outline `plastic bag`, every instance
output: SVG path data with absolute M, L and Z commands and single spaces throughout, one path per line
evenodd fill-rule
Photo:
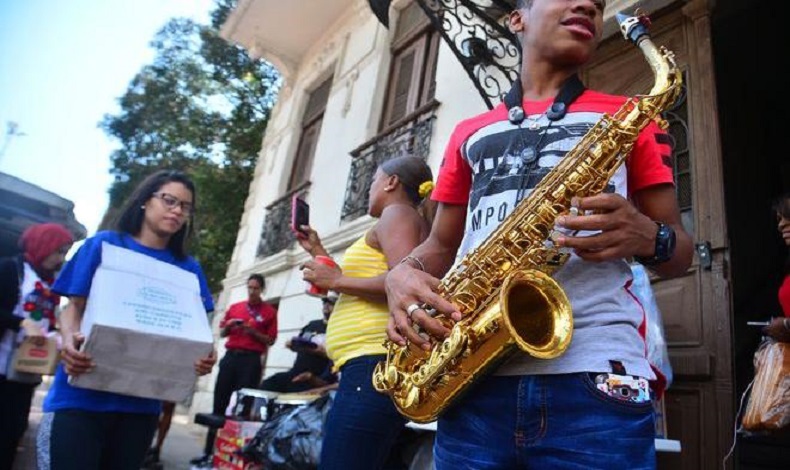
M 743 427 L 750 431 L 779 429 L 790 424 L 790 344 L 767 339 L 758 348 L 754 355 L 755 377 L 749 401 L 742 422 Z
M 646 268 L 642 264 L 632 263 L 631 268 L 633 279 L 631 290 L 643 306 L 646 317 L 646 339 L 648 360 L 658 377 L 658 388 L 656 392 L 660 395 L 669 388 L 673 380 L 673 373 L 669 357 L 668 350 L 661 313 L 655 299 Z
M 257 432 L 255 436 L 241 451 L 243 457 L 252 461 L 264 464 L 265 468 L 277 470 L 305 470 L 317 468 L 320 457 L 323 434 L 323 424 L 332 402 L 330 393 L 308 404 L 285 410 L 274 416 Z

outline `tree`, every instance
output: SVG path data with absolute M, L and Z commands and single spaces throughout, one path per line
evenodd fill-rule
M 218 36 L 218 30 L 235 5 L 236 0 L 218 0 L 211 14 L 211 25 L 202 25 L 186 19 L 173 19 L 158 32 L 151 44 L 157 53 L 153 63 L 145 66 L 132 80 L 126 92 L 120 99 L 120 113 L 103 117 L 100 127 L 122 144 L 111 155 L 111 172 L 116 178 L 110 189 L 110 206 L 102 224 L 107 226 L 135 185 L 147 175 L 160 168 L 181 169 L 192 176 L 198 188 L 198 195 L 192 251 L 203 267 L 213 291 L 219 290 L 231 256 L 262 139 L 280 82 L 276 69 L 264 61 L 252 60 L 242 48 L 228 43 Z

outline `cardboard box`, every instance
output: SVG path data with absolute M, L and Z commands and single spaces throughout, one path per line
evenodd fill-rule
M 92 356 L 96 366 L 92 372 L 69 378 L 74 386 L 135 396 L 177 402 L 183 401 L 193 394 L 197 377 L 193 365 L 199 358 L 207 356 L 213 348 L 213 340 L 207 316 L 201 299 L 199 282 L 195 274 L 130 250 L 103 243 L 102 250 L 102 261 L 94 276 L 82 322 L 81 332 L 87 337 L 83 350 Z
M 264 424 L 262 421 L 239 421 L 227 419 L 222 430 L 227 432 L 229 435 L 246 440 L 253 438 Z
M 38 345 L 32 338 L 26 338 L 18 348 L 15 353 L 12 367 L 18 372 L 46 375 L 54 375 L 59 357 L 59 352 L 57 346 L 57 341 L 53 338 L 47 338 L 42 345 Z
M 261 464 L 248 461 L 238 456 L 232 455 L 215 455 L 212 462 L 214 470 L 263 470 L 263 465 Z

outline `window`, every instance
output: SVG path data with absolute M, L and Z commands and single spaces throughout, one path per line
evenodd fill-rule
M 435 87 L 436 60 L 439 41 L 439 36 L 430 23 L 428 18 L 415 1 L 400 13 L 392 46 L 393 56 L 381 130 L 385 130 L 395 125 L 405 117 L 433 99 Z
M 288 191 L 298 187 L 309 179 L 316 147 L 320 132 L 332 82 L 332 76 L 320 84 L 310 95 L 302 120 L 302 130 L 288 185 Z

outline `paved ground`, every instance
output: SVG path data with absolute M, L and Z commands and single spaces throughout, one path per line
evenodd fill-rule
M 176 410 L 170 430 L 163 446 L 161 458 L 165 470 L 190 470 L 189 460 L 201 454 L 205 435 L 204 428 L 193 423 L 189 419 L 184 408 L 178 406 Z M 29 420 L 29 427 L 22 441 L 13 470 L 36 470 L 35 437 L 42 414 L 41 405 L 49 384 L 43 383 L 37 391 L 32 407 Z

